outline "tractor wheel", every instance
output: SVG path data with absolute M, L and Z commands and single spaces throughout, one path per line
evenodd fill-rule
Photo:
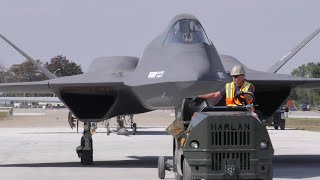
M 164 179 L 165 177 L 165 158 L 162 156 L 161 155 L 158 159 L 158 175 L 159 179 Z
M 191 168 L 187 161 L 186 160 L 185 158 L 183 161 L 183 180 L 194 180 L 194 176 L 191 170 Z

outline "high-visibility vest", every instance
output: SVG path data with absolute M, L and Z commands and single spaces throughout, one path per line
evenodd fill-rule
M 234 82 L 230 82 L 225 85 L 226 91 L 226 106 L 237 106 L 233 101 L 234 96 L 235 92 L 235 86 Z M 245 92 L 243 93 L 247 93 L 250 87 L 250 86 L 254 86 L 252 84 L 246 81 L 244 81 L 240 89 L 240 91 Z M 241 102 L 237 100 L 234 101 L 238 104 L 241 104 Z

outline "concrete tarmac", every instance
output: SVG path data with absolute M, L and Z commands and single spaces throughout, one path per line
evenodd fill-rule
M 56 114 L 66 113 L 62 111 L 48 111 L 46 117 L 53 117 L 50 127 L 38 125 L 44 123 L 39 121 L 38 116 L 32 116 L 24 117 L 29 126 L 25 127 L 21 117 L 13 117 L 2 121 L 0 120 L 0 179 L 20 180 L 21 179 L 46 179 L 50 180 L 75 179 L 79 180 L 90 179 L 105 179 L 116 180 L 133 179 L 154 180 L 158 179 L 157 174 L 157 160 L 158 156 L 172 156 L 172 137 L 164 131 L 167 124 L 172 122 L 168 112 L 164 113 L 159 111 L 138 116 L 138 134 L 125 136 L 112 133 L 109 137 L 106 133 L 106 129 L 101 127 L 93 137 L 94 145 L 94 166 L 81 166 L 80 161 L 75 151 L 75 147 L 79 146 L 81 134 L 67 127 L 63 127 L 60 121 L 67 121 L 62 118 L 59 119 L 55 118 Z M 275 151 L 274 162 L 274 179 L 320 179 L 320 133 L 297 130 L 274 130 L 270 129 L 269 133 L 271 137 Z M 150 120 L 159 118 L 158 125 L 145 123 L 144 121 Z M 173 173 L 166 171 L 166 179 L 174 179 Z M 30 123 L 39 123 L 33 126 Z M 45 122 L 50 119 L 43 118 Z M 169 117 L 164 121 L 162 118 Z M 5 123 L 6 127 L 1 125 Z M 37 119 L 32 121 L 30 119 Z

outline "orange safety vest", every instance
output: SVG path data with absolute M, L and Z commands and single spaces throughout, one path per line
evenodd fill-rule
M 238 105 L 234 104 L 233 100 L 235 92 L 235 86 L 234 82 L 230 82 L 225 85 L 226 91 L 226 106 L 236 106 Z M 244 81 L 240 89 L 240 91 L 247 93 L 251 85 L 253 86 L 253 90 L 254 90 L 254 86 L 250 83 L 246 81 Z M 237 104 L 241 104 L 242 103 L 237 100 L 235 100 Z

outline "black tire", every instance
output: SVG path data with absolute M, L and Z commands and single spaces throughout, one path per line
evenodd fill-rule
M 93 165 L 93 147 L 92 149 L 93 145 L 92 147 L 93 142 L 91 138 L 90 143 L 91 150 L 82 150 L 81 153 L 81 164 L 84 165 Z M 83 137 L 81 139 L 81 146 L 84 147 L 85 145 L 85 141 Z
M 135 135 L 137 131 L 137 125 L 138 124 L 134 123 L 132 125 L 132 135 Z
M 194 176 L 191 170 L 191 168 L 187 161 L 186 160 L 185 158 L 183 161 L 183 180 L 194 180 Z
M 278 130 L 279 127 L 278 126 L 274 126 L 274 129 Z
M 81 164 L 84 165 L 93 165 L 93 151 L 91 150 L 87 151 L 89 150 L 84 150 L 83 152 L 82 150 L 81 157 Z
M 159 179 L 164 179 L 165 177 L 165 158 L 162 156 L 161 155 L 158 159 L 158 175 Z
M 280 125 L 280 129 L 283 130 L 285 130 L 285 123 L 281 123 Z
M 183 180 L 183 176 L 179 175 L 178 172 L 175 172 L 175 180 Z

